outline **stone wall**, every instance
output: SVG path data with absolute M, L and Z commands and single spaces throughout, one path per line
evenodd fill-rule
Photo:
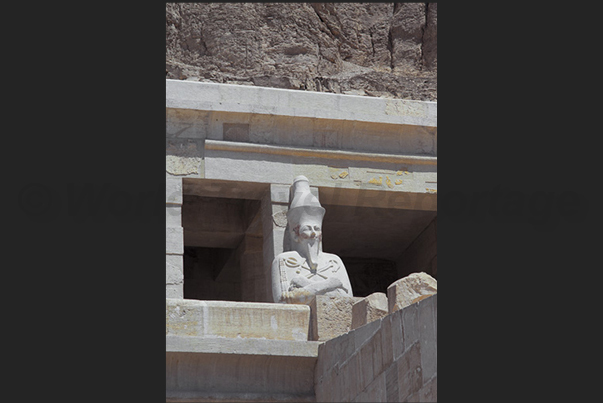
M 437 294 L 338 337 L 327 341 L 319 346 L 318 359 L 315 371 L 315 390 L 317 402 L 404 402 L 410 401 L 431 402 L 437 401 Z

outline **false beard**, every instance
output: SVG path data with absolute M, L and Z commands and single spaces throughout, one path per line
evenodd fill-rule
M 320 253 L 320 241 L 315 239 L 312 243 L 311 241 L 304 242 L 304 248 L 305 256 L 312 270 L 316 270 L 318 266 L 318 261 Z

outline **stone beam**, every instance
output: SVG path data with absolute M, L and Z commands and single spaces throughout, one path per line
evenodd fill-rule
M 437 102 L 417 101 L 325 93 L 238 85 L 170 80 L 166 81 L 166 108 L 222 112 L 228 112 L 313 118 L 410 125 L 430 127 L 437 127 Z
M 365 153 L 283 146 L 270 146 L 255 144 L 210 140 L 205 141 L 205 178 L 214 180 L 279 184 L 290 184 L 296 176 L 305 175 L 313 185 L 320 187 L 401 193 L 437 194 L 437 158 L 424 156 Z

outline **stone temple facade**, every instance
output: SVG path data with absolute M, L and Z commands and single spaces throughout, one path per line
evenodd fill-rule
M 437 402 L 437 103 L 166 79 L 166 402 L 268 402 Z M 288 221 L 292 183 L 300 177 L 307 178 L 312 199 L 326 210 L 321 227 L 323 250 L 342 259 L 353 293 L 315 295 L 302 303 L 274 302 L 272 265 L 276 258 L 291 250 Z

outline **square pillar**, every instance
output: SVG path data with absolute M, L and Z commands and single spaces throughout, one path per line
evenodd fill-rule
M 177 178 L 167 177 L 166 180 L 166 298 L 183 298 L 183 253 L 184 249 L 183 242 L 183 230 L 181 218 L 182 200 L 182 178 Z

